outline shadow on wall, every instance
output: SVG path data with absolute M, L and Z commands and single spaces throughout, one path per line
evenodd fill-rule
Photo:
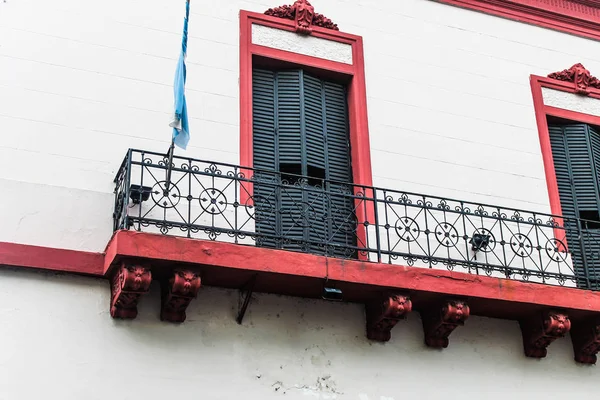
M 136 393 L 135 397 L 161 398 L 176 389 L 177 393 L 211 399 L 230 399 L 244 392 L 249 399 L 302 398 L 375 400 L 404 398 L 407 393 L 418 393 L 421 398 L 462 398 L 487 392 L 490 398 L 504 398 L 511 393 L 521 399 L 526 393 L 552 396 L 563 381 L 572 391 L 591 392 L 600 373 L 598 367 L 581 366 L 573 362 L 570 338 L 560 339 L 550 346 L 548 357 L 542 360 L 528 359 L 523 354 L 520 329 L 516 322 L 473 317 L 453 333 L 450 346 L 442 351 L 425 348 L 419 314 L 414 312 L 396 326 L 391 342 L 384 344 L 367 341 L 364 332 L 364 306 L 262 294 L 255 294 L 242 326 L 235 322 L 239 298 L 238 291 L 204 287 L 188 309 L 186 322 L 181 325 L 163 323 L 158 320 L 159 285 L 155 283 L 140 303 L 138 318 L 132 321 L 111 320 L 108 307 L 110 297 L 108 281 L 72 276 L 5 269 L 0 271 L 0 341 L 6 346 L 0 354 L 0 374 L 8 378 L 0 387 L 3 394 L 12 387 L 31 394 L 60 384 L 55 375 L 77 377 L 77 382 L 70 385 L 65 398 L 82 398 L 75 395 L 91 385 L 98 386 L 97 396 L 113 393 L 115 388 L 105 387 L 99 382 L 121 382 L 123 393 Z M 24 388 L 17 383 L 22 373 L 42 376 L 40 385 Z M 455 384 L 468 376 L 469 384 Z

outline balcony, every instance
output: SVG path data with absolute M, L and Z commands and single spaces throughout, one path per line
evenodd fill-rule
M 256 170 L 246 167 L 174 156 L 169 181 L 165 154 L 130 149 L 115 179 L 114 230 L 122 229 L 314 254 L 327 257 L 353 259 L 370 262 L 405 265 L 434 269 L 445 269 L 492 277 L 593 290 L 599 288 L 600 260 L 600 232 L 595 221 L 571 220 L 547 214 L 388 189 L 362 186 L 291 174 Z
M 447 348 L 450 334 L 471 315 L 519 320 L 526 357 L 545 358 L 547 345 L 570 332 L 577 362 L 593 364 L 600 349 L 599 245 L 598 221 L 571 220 L 548 214 L 296 175 L 292 168 L 283 172 L 264 171 L 235 165 L 178 157 L 169 162 L 164 154 L 130 149 L 115 178 L 114 233 L 104 254 L 103 275 L 111 280 L 111 316 L 118 318 L 136 318 L 138 299 L 149 291 L 151 280 L 159 280 L 162 290 L 161 320 L 179 323 L 185 321 L 185 309 L 199 291 L 200 284 L 241 289 L 237 320 L 241 324 L 254 291 L 365 303 L 367 338 L 378 341 L 389 341 L 392 328 L 413 309 L 420 313 L 427 347 Z

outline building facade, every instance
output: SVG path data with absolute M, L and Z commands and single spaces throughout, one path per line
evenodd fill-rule
M 140 1 L 6 0 L 0 3 L 0 225 L 0 343 L 0 399 L 64 398 L 69 399 L 155 399 L 176 395 L 208 399 L 257 398 L 391 400 L 413 395 L 422 398 L 552 398 L 594 394 L 600 336 L 600 84 L 600 2 L 593 0 L 314 0 L 282 5 L 263 0 L 190 3 L 186 92 L 191 134 L 189 146 L 168 157 L 171 131 L 168 124 L 173 107 L 173 75 L 180 48 L 185 3 L 162 0 Z

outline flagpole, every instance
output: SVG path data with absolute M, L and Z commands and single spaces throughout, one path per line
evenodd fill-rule
M 167 158 L 167 170 L 165 188 L 166 195 L 168 195 L 170 187 L 173 161 L 175 146 L 174 140 L 172 140 L 167 155 L 166 160 Z
M 185 149 L 189 140 L 189 133 L 187 111 L 187 107 L 185 99 L 185 87 L 186 75 L 185 58 L 187 51 L 187 45 L 188 27 L 190 4 L 190 0 L 186 0 L 186 12 L 185 14 L 181 52 L 176 73 L 174 86 L 175 90 L 175 111 L 174 120 L 169 124 L 173 129 L 173 134 L 170 146 L 166 158 L 167 165 L 166 170 L 165 197 L 167 196 L 171 185 L 171 181 L 175 144 Z

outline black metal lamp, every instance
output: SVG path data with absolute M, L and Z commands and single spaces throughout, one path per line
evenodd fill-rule
M 472 246 L 472 250 L 476 252 L 477 251 L 485 251 L 490 243 L 491 236 L 489 235 L 478 233 L 474 233 L 470 241 L 469 242 Z
M 130 198 L 134 204 L 140 204 L 140 203 L 148 200 L 150 196 L 152 189 L 151 187 L 131 184 L 130 189 Z
M 343 300 L 343 295 L 342 290 L 339 289 L 328 285 L 328 278 L 325 282 L 323 289 L 322 295 L 322 299 L 330 301 L 338 301 L 338 302 Z

